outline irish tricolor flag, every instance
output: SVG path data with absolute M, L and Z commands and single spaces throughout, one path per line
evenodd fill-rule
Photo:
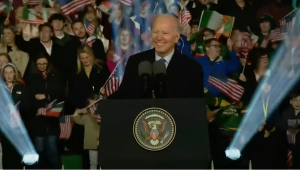
M 209 11 L 207 10 L 202 12 L 202 15 L 200 20 L 199 29 L 208 28 L 214 30 L 217 38 L 218 38 L 222 35 L 226 36 L 224 37 L 229 37 L 231 33 L 234 23 L 234 17 L 220 14 L 218 12 L 214 11 Z
M 42 24 L 43 22 L 43 21 L 42 17 L 37 16 L 37 15 L 34 9 L 23 8 L 22 16 L 21 21 L 25 23 L 38 24 Z
M 64 103 L 65 102 L 60 102 L 60 103 L 53 105 L 52 108 L 51 108 L 46 112 L 46 116 L 57 117 L 59 117 L 63 109 Z

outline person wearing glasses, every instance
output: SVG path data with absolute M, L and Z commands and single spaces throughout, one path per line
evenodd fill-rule
M 215 38 L 210 38 L 212 39 L 205 40 L 204 44 L 205 44 L 206 55 L 201 58 L 195 59 L 202 67 L 203 69 L 203 77 L 204 91 L 205 93 L 209 91 L 213 96 L 219 96 L 223 95 L 224 96 L 220 90 L 214 87 L 208 82 L 209 76 L 215 77 L 218 78 L 231 77 L 233 73 L 239 72 L 241 65 L 238 57 L 234 51 L 230 51 L 230 59 L 226 60 L 224 60 L 222 56 L 220 54 L 221 50 L 221 46 L 219 41 Z M 238 73 L 237 76 L 238 78 Z
M 38 169 L 60 169 L 60 163 L 58 151 L 58 142 L 60 131 L 60 126 L 58 117 L 46 116 L 45 114 L 46 108 L 49 104 L 55 100 L 57 100 L 56 103 L 64 101 L 65 93 L 65 81 L 63 76 L 58 72 L 53 67 L 49 60 L 50 56 L 46 53 L 42 51 L 37 57 L 35 61 L 36 66 L 33 70 L 30 76 L 28 87 L 30 99 L 35 113 L 32 116 L 32 133 L 35 137 L 34 142 L 35 147 L 40 157 L 40 161 L 38 163 Z

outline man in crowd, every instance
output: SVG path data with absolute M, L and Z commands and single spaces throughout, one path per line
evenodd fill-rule
M 73 22 L 71 26 L 75 36 L 74 40 L 69 42 L 65 45 L 65 53 L 67 64 L 68 73 L 69 75 L 76 74 L 77 66 L 77 51 L 76 51 L 78 47 L 84 44 L 89 44 L 93 50 L 95 57 L 101 60 L 103 61 L 101 62 L 106 62 L 106 56 L 103 43 L 100 39 L 89 39 L 88 35 L 86 32 L 83 22 L 78 20 L 78 21 Z M 105 67 L 108 69 L 106 65 L 102 66 Z
M 51 16 L 48 21 L 52 26 L 54 31 L 53 41 L 58 44 L 62 46 L 63 47 L 70 41 L 72 40 L 73 36 L 72 36 L 68 34 L 63 32 L 63 29 L 66 21 L 65 17 L 61 14 L 59 13 L 58 13 L 51 15 Z

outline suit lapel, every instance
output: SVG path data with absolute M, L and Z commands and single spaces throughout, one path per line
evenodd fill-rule
M 175 65 L 178 64 L 178 60 L 180 60 L 180 56 L 179 58 L 178 55 L 176 51 L 177 50 L 175 50 L 173 55 L 168 65 L 167 70 L 167 74 L 170 73 L 172 73 L 172 71 L 176 70 L 177 66 Z

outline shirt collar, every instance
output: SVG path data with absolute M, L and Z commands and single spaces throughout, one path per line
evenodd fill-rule
M 46 47 L 42 41 L 40 41 L 42 45 L 46 48 L 52 48 L 53 43 L 51 39 L 51 46 L 50 47 Z
M 175 51 L 175 49 L 173 49 L 173 51 L 171 53 L 164 57 L 165 61 L 166 59 L 167 64 L 169 64 Z M 160 57 L 155 51 L 155 60 L 157 61 L 161 59 L 163 57 Z

